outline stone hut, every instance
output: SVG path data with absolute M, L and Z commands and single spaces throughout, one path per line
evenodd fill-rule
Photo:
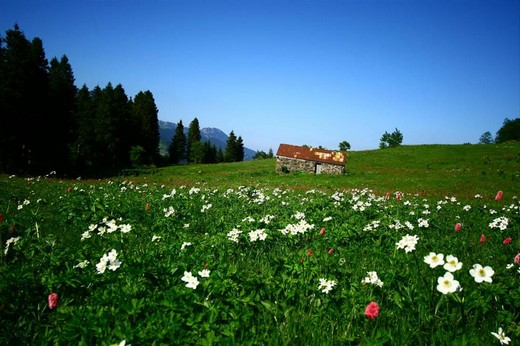
M 347 154 L 343 152 L 326 150 L 314 148 L 284 144 L 280 144 L 277 153 L 276 173 L 301 171 L 318 174 L 343 174 L 346 162 L 346 158 Z

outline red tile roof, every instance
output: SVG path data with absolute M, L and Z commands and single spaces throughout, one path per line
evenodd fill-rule
M 320 149 L 286 144 L 280 144 L 276 155 L 284 157 L 311 161 L 327 163 L 339 165 L 345 165 L 346 159 L 347 154 L 343 152 L 337 151 L 333 151 Z

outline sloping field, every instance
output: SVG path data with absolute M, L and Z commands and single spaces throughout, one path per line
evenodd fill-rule
M 346 174 L 342 176 L 333 176 L 296 173 L 281 175 L 274 173 L 275 159 L 223 164 L 177 166 L 164 168 L 155 174 L 137 178 L 161 183 L 167 185 L 186 185 L 205 184 L 211 187 L 223 187 L 252 186 L 303 189 L 322 189 L 327 190 L 368 188 L 380 193 L 399 191 L 430 196 L 443 196 L 472 197 L 476 194 L 480 194 L 485 198 L 492 198 L 499 189 L 510 195 L 520 195 L 520 143 L 494 145 L 431 145 L 405 146 L 382 150 L 358 151 L 349 152 Z

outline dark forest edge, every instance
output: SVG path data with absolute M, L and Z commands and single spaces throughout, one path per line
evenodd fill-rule
M 13 29 L 7 30 L 4 37 L 0 37 L 0 143 L 0 172 L 12 174 L 42 175 L 51 172 L 59 176 L 88 176 L 95 177 L 110 176 L 144 168 L 149 169 L 174 163 L 210 163 L 222 161 L 241 161 L 240 150 L 243 146 L 241 137 L 237 137 L 231 132 L 235 155 L 230 155 L 227 151 L 220 155 L 210 143 L 201 143 L 197 119 L 193 120 L 190 136 L 184 140 L 183 155 L 185 161 L 161 156 L 159 150 L 159 131 L 158 110 L 151 90 L 140 91 L 133 97 L 129 97 L 120 83 L 114 87 L 110 81 L 104 88 L 96 86 L 90 90 L 85 84 L 80 89 L 76 86 L 72 68 L 67 55 L 47 61 L 42 40 L 37 37 L 29 41 L 16 23 Z

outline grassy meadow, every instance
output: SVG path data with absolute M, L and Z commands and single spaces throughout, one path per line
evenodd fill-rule
M 349 153 L 345 176 L 332 176 L 297 173 L 279 175 L 274 173 L 275 159 L 226 164 L 177 166 L 133 172 L 137 175 L 98 180 L 82 178 L 66 180 L 52 176 L 32 177 L 0 176 L 0 293 L 0 344 L 110 345 L 114 344 L 151 345 L 236 345 L 481 345 L 518 344 L 520 333 L 520 192 L 520 143 L 496 145 L 425 145 Z
M 432 145 L 404 146 L 382 150 L 356 151 L 348 153 L 346 175 L 342 176 L 299 174 L 278 175 L 274 171 L 275 159 L 211 165 L 174 166 L 161 169 L 156 174 L 132 178 L 140 182 L 152 181 L 156 183 L 170 185 L 202 185 L 221 188 L 242 186 L 273 187 L 305 190 L 309 189 L 332 190 L 368 188 L 379 194 L 395 191 L 401 191 L 405 193 L 442 197 L 448 195 L 469 199 L 478 193 L 491 197 L 499 190 L 506 190 L 510 196 L 520 196 L 520 143 L 495 145 Z

